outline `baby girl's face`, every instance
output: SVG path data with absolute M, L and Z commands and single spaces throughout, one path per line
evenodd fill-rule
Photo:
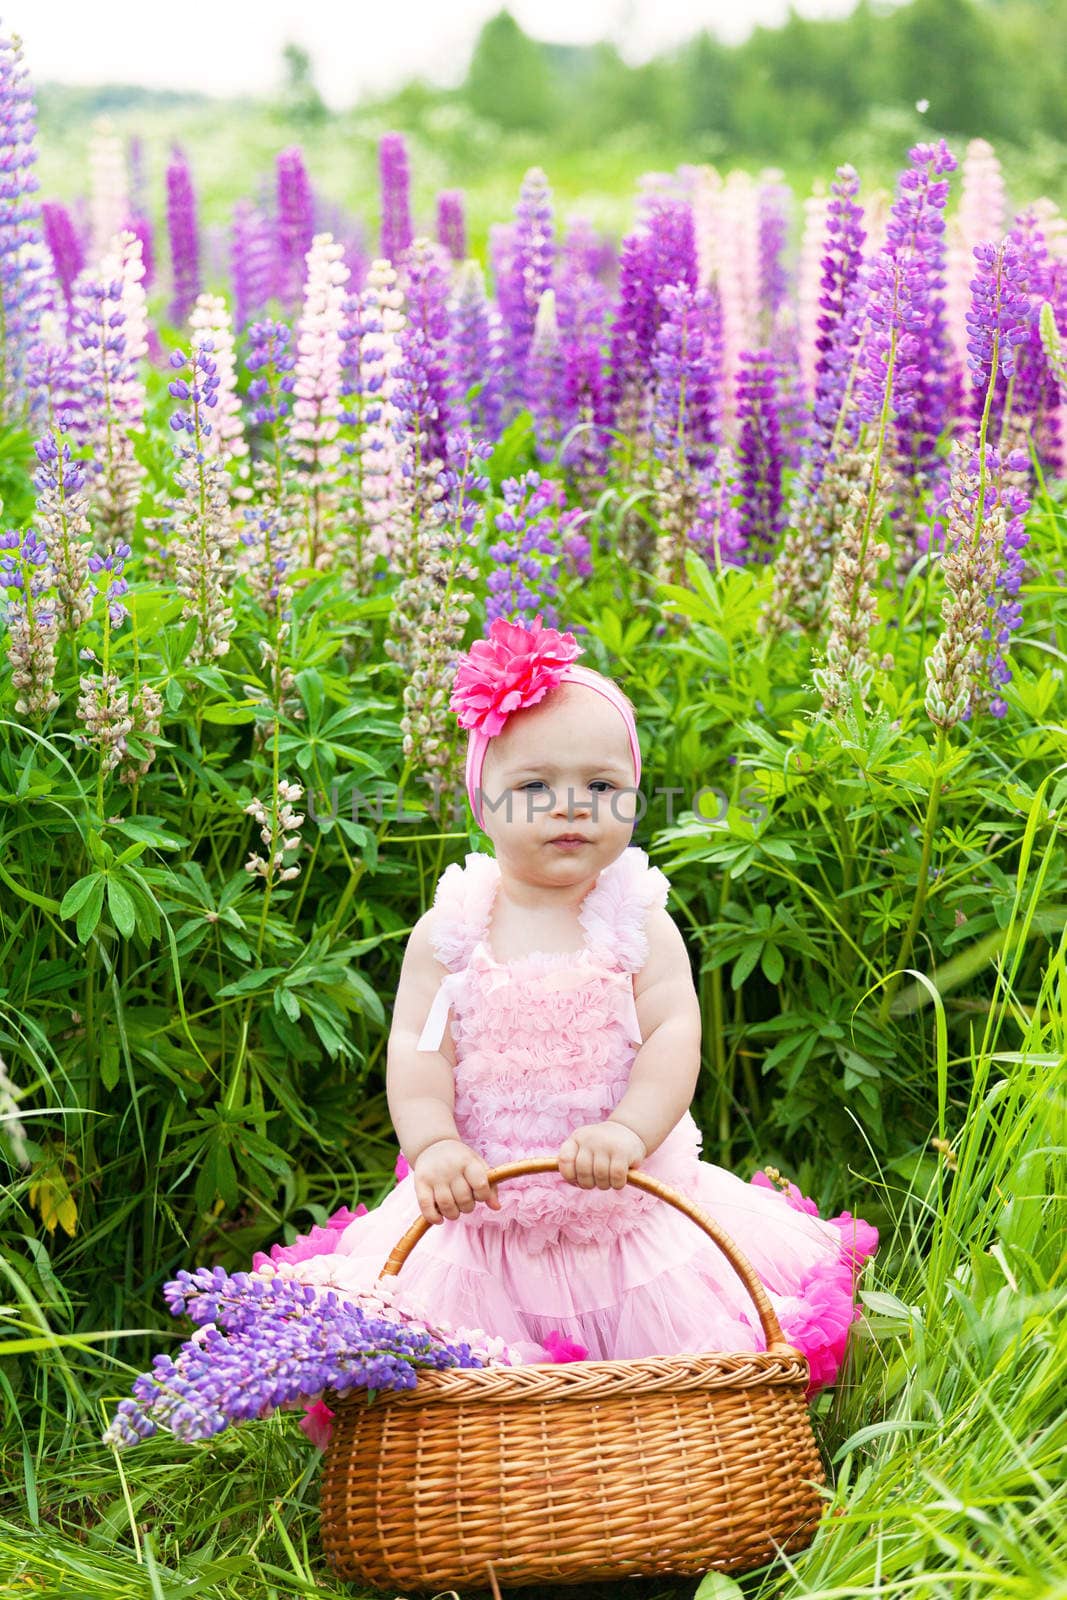
M 629 844 L 636 814 L 633 764 L 625 722 L 617 709 L 590 687 L 573 683 L 559 686 L 540 704 L 511 716 L 502 732 L 491 740 L 482 775 L 484 825 L 500 860 L 526 881 L 553 884 L 577 883 L 613 862 Z

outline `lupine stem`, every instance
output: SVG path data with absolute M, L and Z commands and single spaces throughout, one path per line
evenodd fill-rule
M 914 940 L 925 905 L 928 887 L 929 867 L 943 781 L 946 774 L 944 762 L 947 745 L 947 731 L 939 727 L 934 762 L 934 769 L 923 827 L 923 843 L 916 887 L 911 913 L 894 970 L 886 983 L 878 1016 L 878 1024 L 884 1026 L 888 1019 L 891 1002 L 910 958 Z

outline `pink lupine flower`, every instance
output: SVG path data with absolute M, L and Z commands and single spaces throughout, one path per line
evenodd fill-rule
M 398 1155 L 395 1168 L 395 1174 L 397 1181 L 401 1181 L 408 1176 L 411 1170 L 410 1164 L 408 1162 L 402 1151 Z
M 949 224 L 945 299 L 947 320 L 955 361 L 963 373 L 968 363 L 968 337 L 967 316 L 971 308 L 971 281 L 974 274 L 974 247 L 982 242 L 999 242 L 1007 226 L 1005 189 L 1000 163 L 991 145 L 983 139 L 971 139 L 961 165 L 961 190 L 959 208 Z
M 88 156 L 89 170 L 90 258 L 93 265 L 112 248 L 115 238 L 123 228 L 130 209 L 125 148 L 121 138 L 114 130 L 109 119 L 103 118 L 97 123 L 89 142 Z
M 337 471 L 342 455 L 337 435 L 340 429 L 342 340 L 341 336 L 348 269 L 343 260 L 343 247 L 328 233 L 316 234 L 306 258 L 307 272 L 303 308 L 298 327 L 292 421 L 290 431 L 293 458 L 304 466 L 300 482 L 304 495 L 309 564 L 316 565 L 335 497 Z

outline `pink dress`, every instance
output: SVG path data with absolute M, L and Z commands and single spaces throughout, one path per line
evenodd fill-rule
M 665 905 L 669 880 L 634 846 L 603 870 L 578 911 L 586 943 L 578 953 L 534 953 L 503 963 L 490 952 L 489 928 L 500 875 L 495 858 L 475 852 L 445 870 L 437 884 L 430 942 L 447 969 L 418 1046 L 437 1049 L 450 1011 L 457 1058 L 454 1115 L 459 1134 L 491 1167 L 532 1156 L 553 1156 L 575 1127 L 605 1120 L 624 1094 L 640 1040 L 632 980 L 647 958 L 646 922 L 651 908 Z M 759 1350 L 766 1345 L 754 1306 L 724 1255 L 693 1222 L 668 1204 L 636 1189 L 582 1189 L 551 1173 L 514 1179 L 499 1186 L 500 1211 L 485 1206 L 431 1227 L 402 1267 L 398 1281 L 452 1325 L 483 1329 L 523 1349 L 527 1359 L 549 1359 L 537 1347 L 554 1332 L 585 1346 L 591 1360 L 711 1350 Z M 788 1339 L 810 1357 L 813 1392 L 835 1377 L 855 1307 L 855 1269 L 878 1245 L 875 1230 L 858 1218 L 821 1219 L 799 1193 L 751 1183 L 701 1158 L 701 1132 L 688 1111 L 640 1168 L 690 1197 L 725 1228 L 760 1274 Z M 389 1253 L 420 1213 L 410 1172 L 377 1206 L 344 1226 L 316 1230 L 323 1252 L 312 1256 L 308 1239 L 274 1255 L 295 1263 L 286 1274 L 343 1289 L 373 1286 Z

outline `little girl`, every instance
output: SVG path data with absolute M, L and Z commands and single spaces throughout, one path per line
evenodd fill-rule
M 722 1225 L 761 1275 L 787 1339 L 810 1358 L 813 1392 L 836 1377 L 854 1308 L 854 1272 L 878 1244 L 875 1230 L 847 1214 L 825 1221 L 797 1191 L 757 1186 L 701 1159 L 701 1134 L 689 1110 L 700 1068 L 700 1014 L 685 943 L 665 907 L 669 881 L 630 844 L 642 765 L 631 704 L 610 680 L 575 663 L 574 636 L 542 627 L 539 616 L 531 628 L 499 620 L 459 663 L 451 703 L 469 736 L 466 767 L 468 799 L 496 854 L 473 853 L 441 874 L 432 908 L 415 924 L 405 952 L 388 1045 L 386 1093 L 408 1172 L 376 1209 L 328 1231 L 322 1254 L 309 1255 L 309 1240 L 278 1254 L 285 1274 L 350 1292 L 371 1288 L 392 1248 L 420 1214 L 435 1225 L 406 1261 L 395 1284 L 454 1326 L 484 1328 L 534 1360 L 545 1360 L 561 1335 L 596 1359 L 766 1347 L 755 1309 L 730 1264 L 709 1237 L 675 1208 L 625 1182 L 634 1166 L 682 1192 Z M 559 1171 L 489 1184 L 490 1168 L 532 1156 L 556 1158 Z

